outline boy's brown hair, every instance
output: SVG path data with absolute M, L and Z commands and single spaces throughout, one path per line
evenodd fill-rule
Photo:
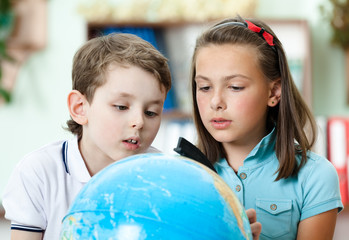
M 159 86 L 167 93 L 171 87 L 171 77 L 167 59 L 155 48 L 148 42 L 133 34 L 117 33 L 113 33 L 108 35 L 94 38 L 86 42 L 76 53 L 73 60 L 72 75 L 72 89 L 78 91 L 85 96 L 88 102 L 92 102 L 96 89 L 101 86 L 106 82 L 106 73 L 109 66 L 115 63 L 124 66 L 136 66 L 154 75 L 159 82 Z M 67 121 L 68 130 L 70 131 L 81 139 L 82 135 L 82 126 L 71 119 Z

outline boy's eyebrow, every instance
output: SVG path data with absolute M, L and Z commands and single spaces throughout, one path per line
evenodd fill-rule
M 125 97 L 126 98 L 130 97 L 134 97 L 134 95 L 126 92 L 121 92 L 119 93 L 120 97 Z
M 123 98 L 131 98 L 136 96 L 134 95 L 126 92 L 123 92 L 119 93 L 119 96 Z M 160 104 L 160 105 L 164 103 L 164 102 L 160 97 L 159 99 L 148 102 L 151 104 Z

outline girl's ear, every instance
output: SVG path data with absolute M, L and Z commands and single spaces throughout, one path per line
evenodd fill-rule
M 76 90 L 72 90 L 69 94 L 67 99 L 68 107 L 70 114 L 70 115 L 75 122 L 81 125 L 85 125 L 88 121 L 86 114 L 86 108 L 88 104 L 88 102 L 85 96 L 78 91 Z
M 274 107 L 279 103 L 281 96 L 281 79 L 279 78 L 276 80 L 271 82 L 270 85 L 270 93 L 268 102 L 268 106 L 270 107 Z

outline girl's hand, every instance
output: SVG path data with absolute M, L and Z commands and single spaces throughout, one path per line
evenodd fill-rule
M 262 226 L 260 222 L 257 222 L 256 212 L 255 210 L 251 208 L 252 209 L 247 209 L 246 212 L 247 216 L 249 220 L 252 233 L 253 237 L 253 240 L 258 240 L 262 229 Z

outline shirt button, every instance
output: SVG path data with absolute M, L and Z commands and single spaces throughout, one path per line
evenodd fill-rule
M 240 177 L 242 180 L 246 179 L 247 176 L 246 173 L 242 173 L 241 172 Z
M 241 186 L 239 185 L 236 186 L 236 191 L 239 192 L 240 192 L 241 188 Z
M 271 210 L 275 211 L 277 209 L 277 205 L 275 204 L 271 204 L 270 207 Z

